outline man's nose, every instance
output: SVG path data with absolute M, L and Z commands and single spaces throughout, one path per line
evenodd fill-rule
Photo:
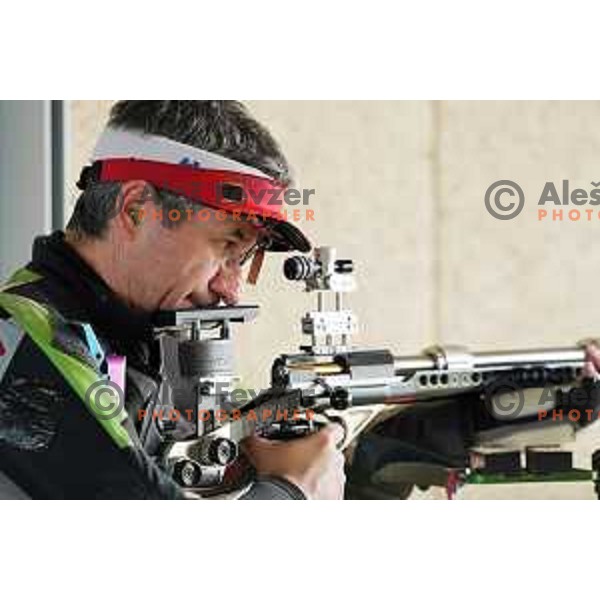
M 218 295 L 223 302 L 228 305 L 232 305 L 238 303 L 240 298 L 242 283 L 242 270 L 237 260 L 227 260 L 220 268 L 209 284 L 209 289 L 214 293 Z

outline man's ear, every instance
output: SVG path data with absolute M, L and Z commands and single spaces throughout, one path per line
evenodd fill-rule
M 118 202 L 118 211 L 116 218 L 120 227 L 130 235 L 134 235 L 143 222 L 145 217 L 145 206 L 148 201 L 154 199 L 156 193 L 153 187 L 145 181 L 137 180 L 124 182 L 121 186 Z

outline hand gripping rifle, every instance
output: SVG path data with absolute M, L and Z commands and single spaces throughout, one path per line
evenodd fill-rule
M 460 484 L 592 479 L 600 464 L 600 455 L 596 455 L 592 471 L 573 469 L 571 454 L 560 447 L 573 439 L 577 431 L 598 419 L 600 396 L 594 383 L 580 380 L 585 350 L 580 346 L 566 348 L 472 353 L 459 346 L 433 346 L 418 355 L 397 357 L 388 350 L 354 349 L 350 342 L 357 329 L 357 317 L 343 305 L 344 295 L 356 289 L 352 260 L 337 259 L 333 247 L 316 248 L 313 258 L 293 256 L 283 264 L 286 279 L 303 282 L 306 292 L 316 294 L 317 308 L 302 317 L 302 331 L 311 341 L 297 353 L 280 355 L 273 363 L 270 388 L 242 406 L 236 399 L 231 332 L 232 324 L 254 320 L 259 309 L 255 305 L 161 313 L 156 320 L 155 336 L 159 347 L 162 381 L 157 405 L 146 411 L 141 436 L 146 446 L 182 486 L 207 491 L 228 487 L 227 481 L 235 481 L 237 445 L 244 437 L 256 433 L 274 439 L 287 439 L 307 434 L 331 420 L 342 424 L 345 434 L 341 447 L 348 452 L 349 497 L 404 497 L 414 484 L 424 487 L 443 485 L 451 496 Z M 175 450 L 172 442 L 196 440 L 182 451 Z

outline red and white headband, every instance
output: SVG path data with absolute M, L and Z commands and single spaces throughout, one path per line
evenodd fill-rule
M 92 155 L 92 166 L 84 169 L 79 186 L 84 188 L 91 179 L 100 182 L 120 182 L 132 180 L 143 180 L 155 186 L 183 196 L 209 207 L 259 217 L 266 220 L 275 236 L 274 250 L 299 250 L 304 253 L 310 250 L 310 242 L 298 228 L 285 220 L 283 197 L 286 187 L 258 169 L 219 155 L 162 137 L 129 130 L 107 128 L 99 139 Z

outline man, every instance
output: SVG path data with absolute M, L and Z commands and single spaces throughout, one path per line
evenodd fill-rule
M 273 137 L 236 101 L 120 101 L 112 109 L 107 128 L 95 149 L 92 168 L 85 170 L 78 185 L 83 189 L 65 233 L 59 232 L 35 240 L 31 264 L 16 273 L 0 292 L 0 470 L 32 498 L 183 498 L 183 493 L 169 476 L 157 468 L 140 444 L 135 418 L 100 419 L 86 402 L 86 391 L 97 381 L 111 376 L 108 356 L 126 357 L 125 404 L 129 416 L 148 404 L 158 389 L 157 367 L 151 361 L 150 318 L 155 311 L 236 303 L 239 298 L 243 264 L 254 254 L 257 266 L 265 250 L 308 250 L 311 246 L 300 230 L 278 218 L 280 207 L 253 202 L 264 191 L 282 191 L 291 181 L 287 163 Z M 341 498 L 344 482 L 342 454 L 336 450 L 336 431 L 329 427 L 303 439 L 286 442 L 270 441 L 256 437 L 246 440 L 243 448 L 258 476 L 244 498 L 268 499 Z

